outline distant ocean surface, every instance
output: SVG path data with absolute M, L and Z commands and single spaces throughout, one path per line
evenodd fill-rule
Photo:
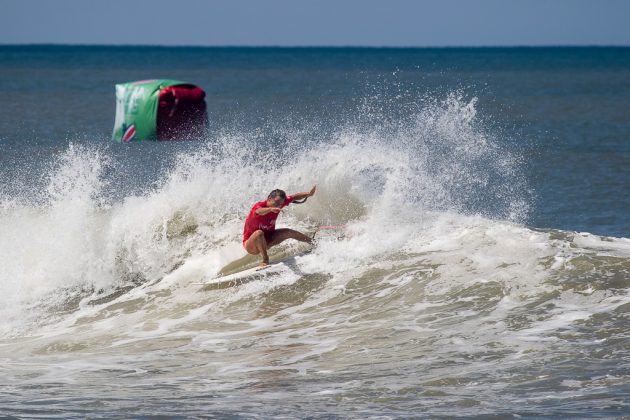
M 407 418 L 448 416 L 611 417 L 630 416 L 630 47 L 489 48 L 240 48 L 65 46 L 0 46 L 0 363 L 0 416 L 61 418 L 170 416 Z M 120 143 L 111 142 L 115 111 L 114 84 L 153 78 L 180 79 L 200 86 L 207 94 L 209 133 L 196 141 Z M 315 184 L 319 192 L 305 204 L 288 206 L 278 224 L 313 233 L 321 224 L 339 227 L 321 232 L 312 250 L 288 241 L 273 252 L 272 260 L 294 255 L 292 270 L 217 290 L 200 290 L 199 282 L 216 277 L 222 267 L 245 255 L 240 243 L 244 218 L 252 204 L 276 187 L 298 193 Z

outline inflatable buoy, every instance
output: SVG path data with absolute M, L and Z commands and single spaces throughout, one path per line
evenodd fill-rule
M 115 124 L 112 138 L 116 141 L 125 142 L 144 140 L 174 140 L 193 139 L 203 137 L 207 127 L 207 119 L 205 93 L 202 89 L 192 84 L 173 80 L 145 80 L 116 85 L 116 113 Z

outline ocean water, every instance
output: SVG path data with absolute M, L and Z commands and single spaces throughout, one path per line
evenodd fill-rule
M 59 418 L 212 417 L 349 417 L 353 418 L 466 417 L 617 417 L 630 415 L 630 63 L 630 48 L 498 48 L 456 49 L 284 48 L 198 48 L 4 46 L 0 48 L 0 92 L 4 101 L 0 125 L 0 416 Z M 207 90 L 209 133 L 198 141 L 124 144 L 112 143 L 115 83 L 159 77 L 186 80 Z M 229 287 L 207 288 L 200 284 L 245 255 L 240 243 L 243 222 L 249 208 L 274 188 L 303 192 L 316 183 L 319 191 L 306 204 L 288 206 L 278 224 L 310 232 L 326 224 L 312 249 L 289 241 L 272 251 L 272 260 L 294 255 L 290 269 Z

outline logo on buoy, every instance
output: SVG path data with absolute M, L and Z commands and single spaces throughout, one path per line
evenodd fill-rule
M 127 128 L 124 133 L 122 137 L 122 141 L 126 143 L 132 140 L 136 133 L 135 124 L 133 124 Z

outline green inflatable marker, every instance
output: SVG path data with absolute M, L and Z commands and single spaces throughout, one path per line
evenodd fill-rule
M 197 86 L 184 82 L 173 80 L 144 80 L 116 85 L 116 111 L 115 124 L 112 139 L 118 142 L 127 142 L 145 140 L 174 140 L 198 138 L 203 136 L 207 123 L 205 92 Z

